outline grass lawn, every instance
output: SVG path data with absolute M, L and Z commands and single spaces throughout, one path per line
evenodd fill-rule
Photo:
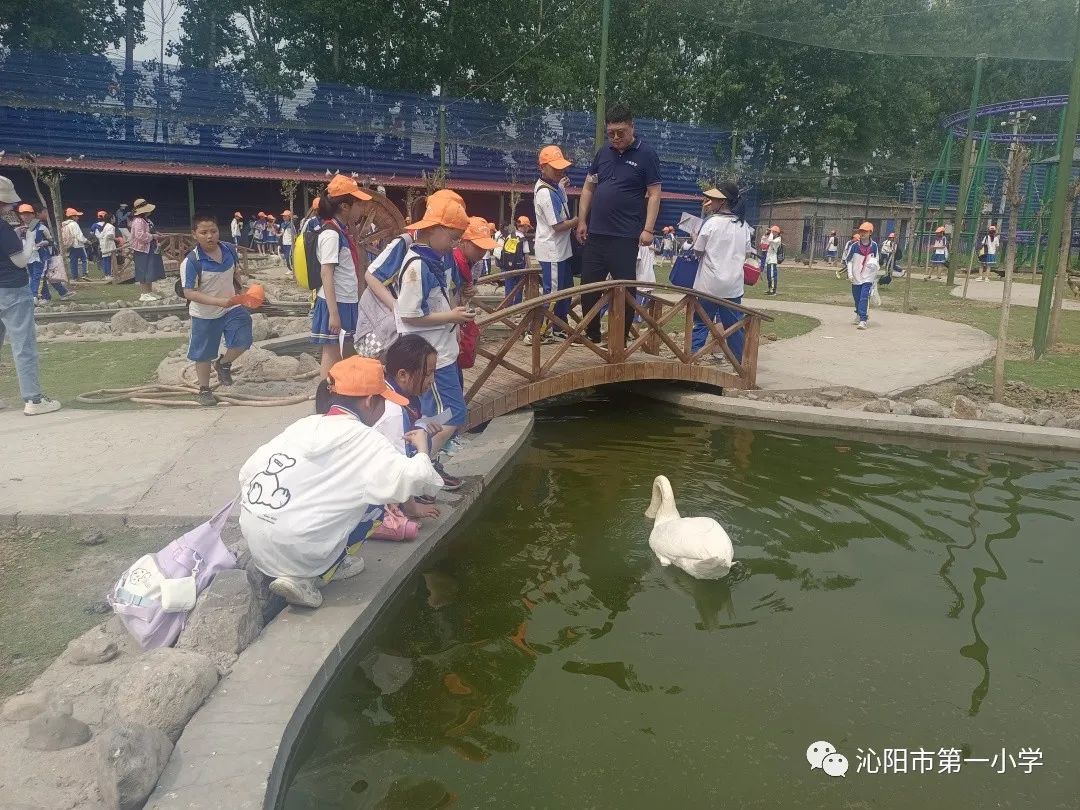
M 76 297 L 68 303 L 111 305 L 118 300 L 130 302 L 136 302 L 140 294 L 140 287 L 136 284 L 114 284 L 94 283 L 89 284 L 80 283 L 70 286 L 76 293 Z M 91 263 L 91 275 L 94 280 L 99 279 L 100 275 L 96 270 L 96 265 Z M 56 302 L 55 290 L 51 290 Z
M 109 617 L 90 608 L 95 603 L 100 607 L 106 592 L 123 570 L 141 554 L 154 551 L 179 533 L 157 530 L 109 529 L 103 532 L 106 543 L 91 547 L 78 545 L 82 531 L 68 529 L 0 529 L 0 700 L 28 684 L 60 654 L 70 640 Z
M 1061 314 L 1058 344 L 1038 361 L 1031 359 L 1036 308 L 1013 305 L 1010 309 L 1008 353 L 1006 368 L 1007 377 L 1040 388 L 1080 388 L 1080 312 L 1065 310 Z M 911 311 L 915 314 L 968 324 L 996 337 L 1000 315 L 1000 304 L 965 300 L 950 295 L 948 287 L 940 283 L 922 281 L 918 274 L 911 281 Z M 846 280 L 837 280 L 831 271 L 784 267 L 780 275 L 780 288 L 782 299 L 847 306 L 852 306 L 850 286 Z M 881 289 L 884 310 L 900 312 L 903 304 L 905 279 L 901 278 Z M 764 284 L 747 289 L 745 303 L 766 299 Z M 979 379 L 992 380 L 992 369 L 988 366 L 979 371 Z
M 183 337 L 126 341 L 93 341 L 58 343 L 39 342 L 38 347 L 43 390 L 49 396 L 62 402 L 65 407 L 110 408 L 139 407 L 126 402 L 107 406 L 81 405 L 75 401 L 76 395 L 102 388 L 124 388 L 142 384 L 151 380 L 158 365 L 167 354 L 187 342 Z M 0 398 L 14 408 L 21 400 L 10 348 L 6 343 L 0 353 Z

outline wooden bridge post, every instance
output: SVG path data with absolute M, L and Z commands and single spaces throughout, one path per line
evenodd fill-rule
M 745 316 L 746 322 L 744 348 L 742 361 L 745 371 L 746 381 L 751 388 L 756 388 L 756 374 L 760 337 L 761 319 L 757 314 Z
M 644 352 L 653 355 L 659 355 L 661 343 L 659 333 L 655 330 L 653 330 L 643 345 Z M 658 323 L 663 313 L 662 302 L 654 296 L 649 296 L 649 301 L 648 308 L 650 317 Z M 642 328 L 649 328 L 646 325 Z
M 609 363 L 621 363 L 625 360 L 626 337 L 626 286 L 615 286 L 610 291 L 610 301 L 608 313 L 608 330 L 607 341 L 609 353 Z

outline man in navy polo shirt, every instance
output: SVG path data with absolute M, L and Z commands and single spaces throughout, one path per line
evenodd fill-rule
M 599 151 L 589 169 L 580 199 L 576 237 L 585 245 L 582 263 L 582 284 L 605 281 L 609 275 L 614 279 L 631 280 L 636 279 L 636 260 L 639 245 L 653 245 L 653 229 L 660 205 L 661 185 L 659 159 L 653 148 L 636 137 L 631 112 L 626 106 L 616 105 L 608 109 L 605 119 L 608 144 Z M 587 337 L 596 344 L 601 340 L 601 324 L 598 316 L 587 327 Z M 598 294 L 582 295 L 583 314 L 587 314 L 599 298 Z M 633 319 L 633 310 L 628 304 L 625 319 L 625 328 L 628 335 Z M 627 302 L 636 299 L 636 289 L 627 289 Z

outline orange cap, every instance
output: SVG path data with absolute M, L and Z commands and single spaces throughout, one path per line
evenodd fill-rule
M 531 227 L 531 220 L 527 216 L 523 215 L 517 218 L 517 224 L 522 225 L 527 227 Z
M 872 223 L 865 221 L 860 225 L 858 229 L 860 232 L 864 231 L 868 232 L 872 234 L 874 231 L 874 227 Z
M 492 222 L 488 222 L 487 224 L 489 235 L 493 236 L 497 233 L 498 229 L 497 225 Z
M 257 215 L 257 218 L 266 218 L 266 216 L 267 216 L 265 212 L 260 211 Z
M 539 166 L 549 165 L 558 170 L 562 170 L 571 166 L 572 162 L 566 159 L 561 150 L 557 145 L 549 145 L 540 150 L 538 160 Z
M 888 238 L 892 239 L 896 238 L 896 234 L 895 232 L 891 232 L 888 234 Z
M 773 226 L 770 226 L 770 232 L 779 234 L 781 231 L 780 227 L 775 225 L 771 225 Z
M 27 203 L 21 203 L 17 209 L 17 213 L 34 213 L 34 209 L 33 206 Z
M 329 387 L 332 392 L 340 395 L 357 397 L 378 395 L 403 407 L 408 407 L 409 400 L 395 391 L 387 384 L 385 377 L 385 367 L 376 359 L 355 355 L 338 362 L 332 366 L 327 377 Z
M 65 209 L 65 216 L 70 217 L 76 216 L 80 216 L 84 213 L 73 208 L 70 207 Z
M 233 296 L 229 300 L 230 305 L 240 304 L 249 309 L 259 309 L 265 302 L 265 291 L 263 286 L 257 283 L 253 283 L 243 292 Z
M 241 212 L 238 211 L 234 212 L 234 218 L 243 218 Z
M 436 226 L 440 226 L 463 231 L 469 227 L 470 222 L 464 207 L 459 203 L 445 195 L 441 197 L 434 193 L 428 198 L 425 213 L 421 220 L 413 224 L 409 227 L 414 230 L 420 230 Z
M 946 230 L 943 226 L 939 226 L 935 231 L 936 234 L 943 234 L 947 231 Z
M 344 175 L 339 174 L 334 176 L 328 185 L 326 193 L 330 197 L 351 196 L 362 201 L 367 201 L 372 199 L 371 195 L 361 190 L 355 179 Z
M 496 246 L 495 240 L 491 237 L 491 233 L 488 222 L 481 217 L 469 217 L 469 223 L 462 236 L 462 241 L 467 241 L 471 242 L 479 248 L 483 250 L 494 250 Z
M 275 215 L 269 214 L 265 217 L 270 221 L 272 222 L 276 221 Z
M 107 216 L 107 212 L 102 210 L 98 210 L 96 216 L 99 218 L 103 218 Z
M 454 201 L 465 208 L 465 202 L 461 195 L 449 188 L 444 188 L 436 191 L 428 197 L 429 202 L 432 198 L 447 199 Z
M 282 212 L 282 217 L 283 217 L 287 218 L 292 216 L 292 211 L 287 209 Z

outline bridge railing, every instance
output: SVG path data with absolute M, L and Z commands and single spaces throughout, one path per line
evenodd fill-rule
M 534 270 L 522 270 L 485 276 L 480 282 L 514 281 L 498 305 L 477 304 L 485 312 L 475 320 L 486 339 L 478 345 L 477 356 L 488 361 L 484 366 L 477 362 L 478 372 L 465 395 L 470 402 L 493 373 L 501 367 L 522 378 L 524 383 L 535 383 L 559 373 L 558 363 L 568 351 L 586 349 L 602 361 L 596 365 L 616 365 L 634 361 L 637 354 L 647 354 L 689 366 L 720 355 L 732 369 L 716 372 L 726 386 L 742 388 L 755 388 L 761 321 L 773 319 L 757 311 L 694 290 L 666 284 L 616 280 L 583 285 L 539 296 L 539 273 Z M 713 321 L 701 302 L 721 304 L 744 315 L 729 328 Z M 606 344 L 594 343 L 588 336 L 589 326 L 607 312 L 608 332 Z M 695 314 L 709 329 L 704 344 L 696 350 L 692 346 Z M 532 335 L 530 362 L 525 366 L 520 351 L 510 355 L 526 335 Z M 542 335 L 553 328 L 567 334 L 566 340 L 548 346 L 545 352 Z M 730 338 L 741 331 L 745 341 L 741 358 L 731 349 Z M 570 301 L 570 313 L 566 320 L 555 314 L 556 303 Z M 582 296 L 597 296 L 587 311 L 583 311 Z M 634 320 L 627 333 L 625 321 L 628 308 Z M 644 298 L 641 302 L 628 293 L 632 287 Z M 513 302 L 519 291 L 525 296 L 519 303 Z M 496 329 L 505 328 L 509 332 L 500 334 Z

